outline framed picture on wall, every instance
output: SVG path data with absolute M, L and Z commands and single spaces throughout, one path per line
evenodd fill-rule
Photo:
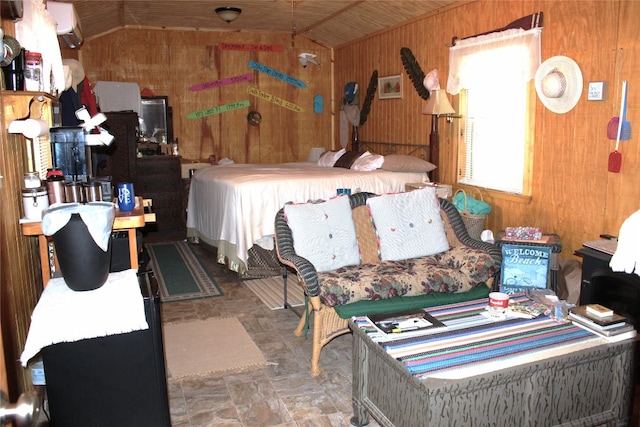
M 378 91 L 379 99 L 389 99 L 402 98 L 402 74 L 397 75 L 382 77 L 378 79 Z

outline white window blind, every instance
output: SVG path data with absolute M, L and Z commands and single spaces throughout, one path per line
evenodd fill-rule
M 464 142 L 458 156 L 459 167 L 458 182 L 518 194 L 523 194 L 526 161 L 528 85 L 540 63 L 540 41 L 541 27 L 530 30 L 513 29 L 459 41 L 450 51 L 450 70 L 446 91 L 454 95 L 464 91 L 460 104 L 464 118 Z

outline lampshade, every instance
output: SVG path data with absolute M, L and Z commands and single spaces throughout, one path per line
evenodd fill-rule
M 430 92 L 430 96 L 424 109 L 422 114 L 437 115 L 455 114 L 455 111 L 451 105 L 448 99 L 444 90 L 440 89 L 435 89 Z
M 220 7 L 215 9 L 215 11 L 221 19 L 229 23 L 235 20 L 240 14 L 242 10 L 236 7 Z

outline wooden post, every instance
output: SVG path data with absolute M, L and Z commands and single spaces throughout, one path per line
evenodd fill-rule
M 438 115 L 432 115 L 432 123 L 430 136 L 429 143 L 429 162 L 433 163 L 434 165 L 439 166 L 439 145 L 438 122 Z M 439 178 L 438 168 L 437 168 L 430 172 L 430 180 L 433 182 L 438 182 Z

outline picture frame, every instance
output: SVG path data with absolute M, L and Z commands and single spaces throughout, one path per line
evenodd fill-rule
M 549 288 L 549 276 L 552 251 L 550 246 L 537 246 L 518 244 L 502 244 L 501 247 L 503 257 L 501 269 L 500 288 L 500 292 L 511 294 L 525 292 L 526 290 L 545 289 Z
M 173 132 L 172 109 L 169 105 L 167 96 L 154 96 L 152 97 L 141 97 L 141 111 L 139 119 L 140 129 L 148 138 L 153 138 L 151 142 L 155 142 L 160 143 L 162 139 L 168 142 L 173 142 Z
M 402 74 L 395 75 L 382 77 L 378 78 L 378 95 L 379 99 L 395 99 L 402 98 L 403 89 L 402 86 Z

